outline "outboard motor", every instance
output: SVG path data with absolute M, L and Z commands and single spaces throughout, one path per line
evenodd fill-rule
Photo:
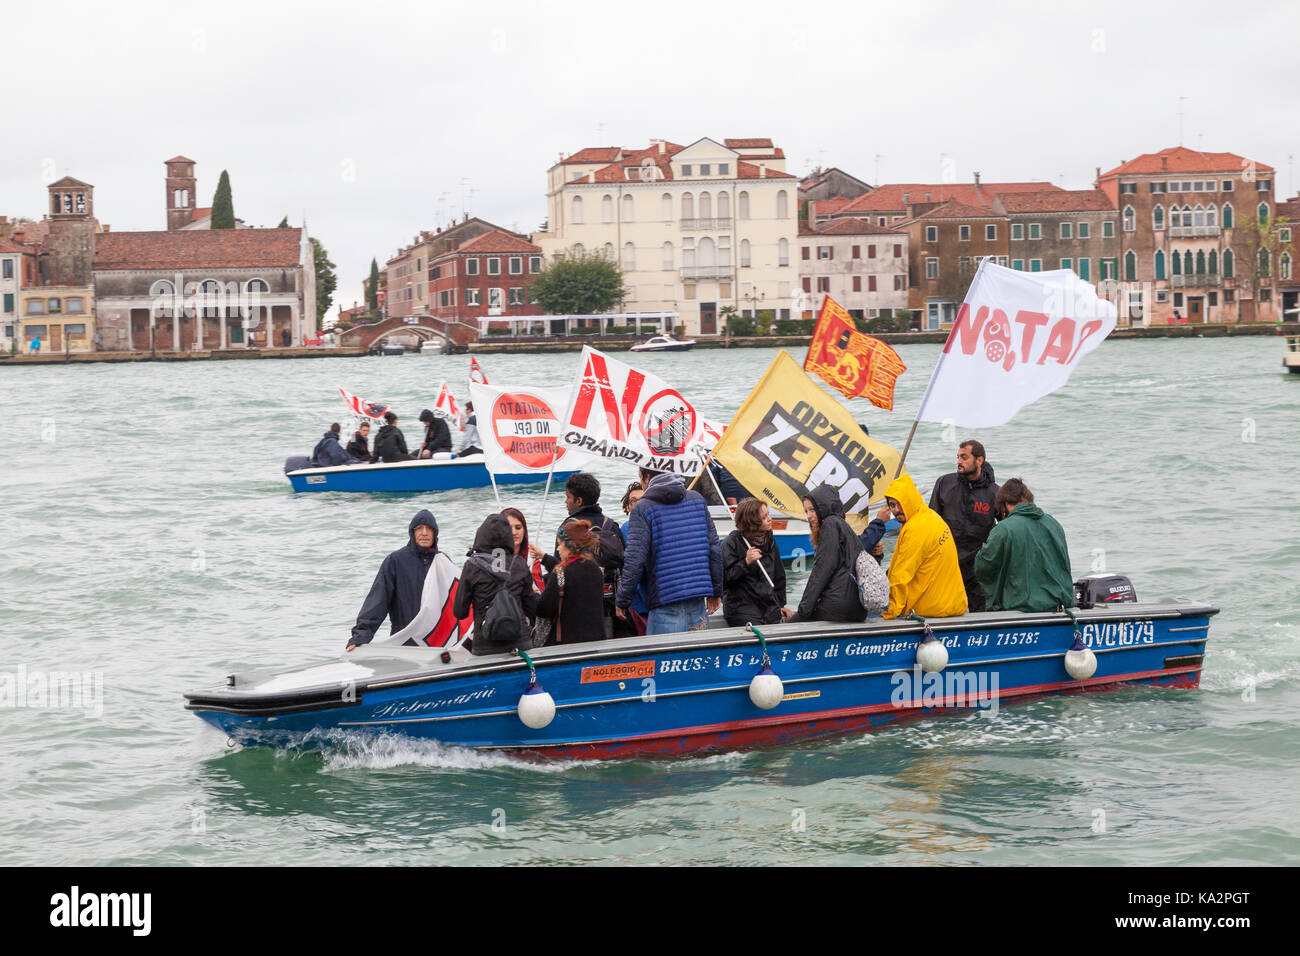
M 1097 574 L 1084 577 L 1074 581 L 1075 603 L 1078 608 L 1089 608 L 1100 604 L 1133 603 L 1137 601 L 1136 594 L 1131 582 L 1126 576 L 1109 574 Z
M 308 456 L 290 456 L 285 460 L 284 471 L 286 475 L 290 472 L 312 467 L 311 458 Z

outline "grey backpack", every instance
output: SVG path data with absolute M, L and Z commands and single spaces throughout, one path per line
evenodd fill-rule
M 868 613 L 884 611 L 888 607 L 890 590 L 887 577 L 883 568 L 868 551 L 863 550 L 856 559 L 854 575 L 858 585 L 859 597 L 864 608 Z

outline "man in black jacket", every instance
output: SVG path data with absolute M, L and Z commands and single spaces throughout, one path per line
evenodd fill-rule
M 999 487 L 995 482 L 993 467 L 985 461 L 985 448 L 978 440 L 966 440 L 960 445 L 957 458 L 958 471 L 941 477 L 934 485 L 929 507 L 941 516 L 953 533 L 962 577 L 967 593 L 968 611 L 972 612 L 985 610 L 985 596 L 976 578 L 974 562 L 976 554 L 983 545 L 995 524 L 994 503 Z
M 618 523 L 605 515 L 598 503 L 602 488 L 596 476 L 583 472 L 577 472 L 569 477 L 565 486 L 565 504 L 569 514 L 565 521 L 588 520 L 599 539 L 597 562 L 602 567 L 604 582 L 604 609 L 607 633 L 611 636 L 627 636 L 622 633 L 614 633 L 623 625 L 615 623 L 614 596 L 623 567 L 625 545 Z M 551 571 L 559 562 L 558 550 L 551 554 L 544 554 L 534 545 L 529 548 L 533 556 L 541 561 L 547 572 Z
M 355 432 L 353 438 L 346 447 L 347 452 L 355 458 L 364 461 L 369 461 L 371 454 L 368 439 L 371 427 L 369 421 L 362 421 Z
M 384 560 L 359 613 L 346 649 L 351 652 L 358 645 L 369 643 L 386 616 L 390 622 L 391 634 L 407 626 L 420 610 L 425 578 L 437 552 L 437 524 L 432 513 L 425 508 L 415 514 L 408 526 L 409 541 L 405 546 L 389 554 Z
M 380 428 L 375 440 L 374 453 L 371 459 L 371 463 L 380 461 L 387 462 L 409 461 L 412 457 L 409 452 L 403 434 L 397 427 L 397 415 L 389 410 L 384 416 L 385 425 Z
M 452 449 L 452 441 L 449 427 L 444 417 L 445 413 L 424 409 L 419 416 L 419 420 L 425 423 L 426 427 L 425 437 L 419 454 L 420 458 L 429 458 L 438 453 L 450 453 Z

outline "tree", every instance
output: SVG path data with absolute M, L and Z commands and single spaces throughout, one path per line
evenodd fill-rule
M 316 284 L 316 295 L 317 317 L 323 317 L 332 304 L 332 296 L 337 284 L 337 278 L 334 271 L 335 265 L 329 258 L 327 252 L 321 243 L 315 238 L 309 238 L 313 250 Z
M 958 258 L 955 268 L 951 267 L 942 270 L 936 288 L 937 295 L 945 300 L 958 304 L 964 302 L 967 293 L 977 270 L 977 265 L 968 257 Z
M 371 315 L 375 315 L 379 312 L 378 297 L 380 274 L 376 259 L 372 259 L 369 276 L 365 291 L 367 310 Z
M 590 314 L 608 312 L 628 293 L 622 284 L 621 272 L 615 263 L 598 254 L 575 256 L 560 252 L 537 276 L 530 290 L 533 299 L 549 314 Z
M 1281 255 L 1285 253 L 1295 257 L 1292 244 L 1282 240 L 1282 232 L 1291 226 L 1290 220 L 1284 216 L 1279 217 L 1251 215 L 1238 221 L 1235 232 L 1242 241 L 1234 250 L 1236 272 L 1247 279 L 1246 285 L 1252 296 L 1258 297 L 1260 286 L 1273 277 L 1273 264 L 1280 264 Z M 1251 318 L 1258 318 L 1257 312 Z
M 222 170 L 213 201 L 211 217 L 211 229 L 235 229 L 235 218 L 230 181 L 227 170 Z
M 290 226 L 287 215 L 285 215 L 280 222 L 276 228 L 290 228 Z

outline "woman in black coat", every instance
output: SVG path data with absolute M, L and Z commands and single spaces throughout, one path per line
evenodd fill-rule
M 548 575 L 545 588 L 537 604 L 537 617 L 555 620 L 547 644 L 590 642 L 604 639 L 603 589 L 604 573 L 595 558 L 600 539 L 587 520 L 572 520 L 562 525 L 557 536 L 557 550 L 561 558 Z
M 472 611 L 476 626 L 471 651 L 477 655 L 503 652 L 519 647 L 530 647 L 531 635 L 526 632 L 518 644 L 488 644 L 480 629 L 494 598 L 507 585 L 530 621 L 536 613 L 538 597 L 533 587 L 527 564 L 514 554 L 513 537 L 507 517 L 495 513 L 485 519 L 476 533 L 473 547 L 462 569 L 452 613 L 463 620 Z
M 794 613 L 784 606 L 786 593 L 785 571 L 771 532 L 771 520 L 768 506 L 755 498 L 741 500 L 735 512 L 736 529 L 723 541 L 723 612 L 728 626 L 780 623 Z
M 843 516 L 843 507 L 835 488 L 823 485 L 816 488 L 804 501 L 816 555 L 801 601 L 792 620 L 799 621 L 860 622 L 865 620 L 866 612 L 860 601 L 858 587 L 854 572 L 856 560 L 862 549 L 858 536 L 852 530 Z

